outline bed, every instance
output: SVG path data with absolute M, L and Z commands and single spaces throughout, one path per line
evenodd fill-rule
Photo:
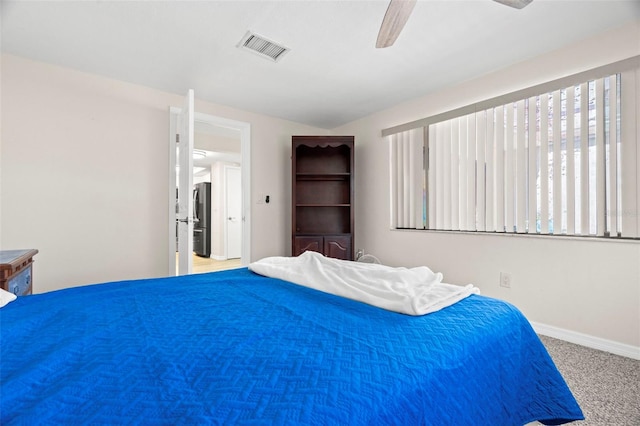
M 277 279 L 264 277 L 244 268 L 235 270 L 175 277 L 98 284 L 21 297 L 0 309 L 0 424 L 164 424 L 315 425 L 334 424 L 367 425 L 522 425 L 538 420 L 545 424 L 559 424 L 583 418 L 581 410 L 528 321 L 512 304 L 475 294 L 436 312 L 420 316 L 405 315 Z

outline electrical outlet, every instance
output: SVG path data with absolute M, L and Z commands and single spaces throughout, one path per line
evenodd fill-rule
M 511 288 L 512 280 L 512 276 L 510 273 L 502 272 L 500 274 L 500 286 L 506 288 Z

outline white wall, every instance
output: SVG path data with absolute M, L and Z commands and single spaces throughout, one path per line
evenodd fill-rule
M 241 153 L 241 144 L 240 135 L 236 138 L 231 138 L 217 135 L 213 135 L 195 132 L 194 137 L 194 148 L 200 149 L 213 152 L 228 153 Z
M 493 296 L 513 302 L 533 321 L 638 348 L 640 344 L 640 242 L 604 242 L 538 237 L 485 235 L 390 230 L 389 201 L 388 142 L 381 138 L 381 130 L 536 84 L 640 54 L 640 22 L 604 35 L 439 92 L 421 97 L 333 130 L 335 133 L 356 135 L 356 247 L 378 256 L 385 263 L 393 265 L 425 265 L 443 273 L 446 281 L 454 283 L 475 283 L 485 295 Z M 502 270 L 513 275 L 512 289 L 499 288 L 499 275 Z
M 181 96 L 4 54 L 2 58 L 0 193 L 1 200 L 0 247 L 4 249 L 37 248 L 34 269 L 34 293 L 104 281 L 168 275 L 168 201 L 169 169 L 168 158 L 169 106 L 182 106 Z M 268 204 L 252 204 L 252 259 L 289 252 L 290 231 L 290 142 L 292 134 L 323 134 L 324 130 L 196 100 L 196 111 L 251 123 L 252 147 L 251 178 L 252 192 L 270 194 L 273 201 Z

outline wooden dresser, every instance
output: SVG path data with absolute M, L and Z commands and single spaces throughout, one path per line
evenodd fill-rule
M 31 248 L 25 250 L 6 250 L 0 251 L 0 284 L 1 288 L 18 296 L 27 295 L 32 293 L 32 270 L 33 258 L 39 251 Z

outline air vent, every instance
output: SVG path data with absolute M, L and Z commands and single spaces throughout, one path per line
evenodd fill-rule
M 248 31 L 237 46 L 243 49 L 257 54 L 265 58 L 277 61 L 285 55 L 289 50 L 288 48 L 269 40 L 262 36 Z

